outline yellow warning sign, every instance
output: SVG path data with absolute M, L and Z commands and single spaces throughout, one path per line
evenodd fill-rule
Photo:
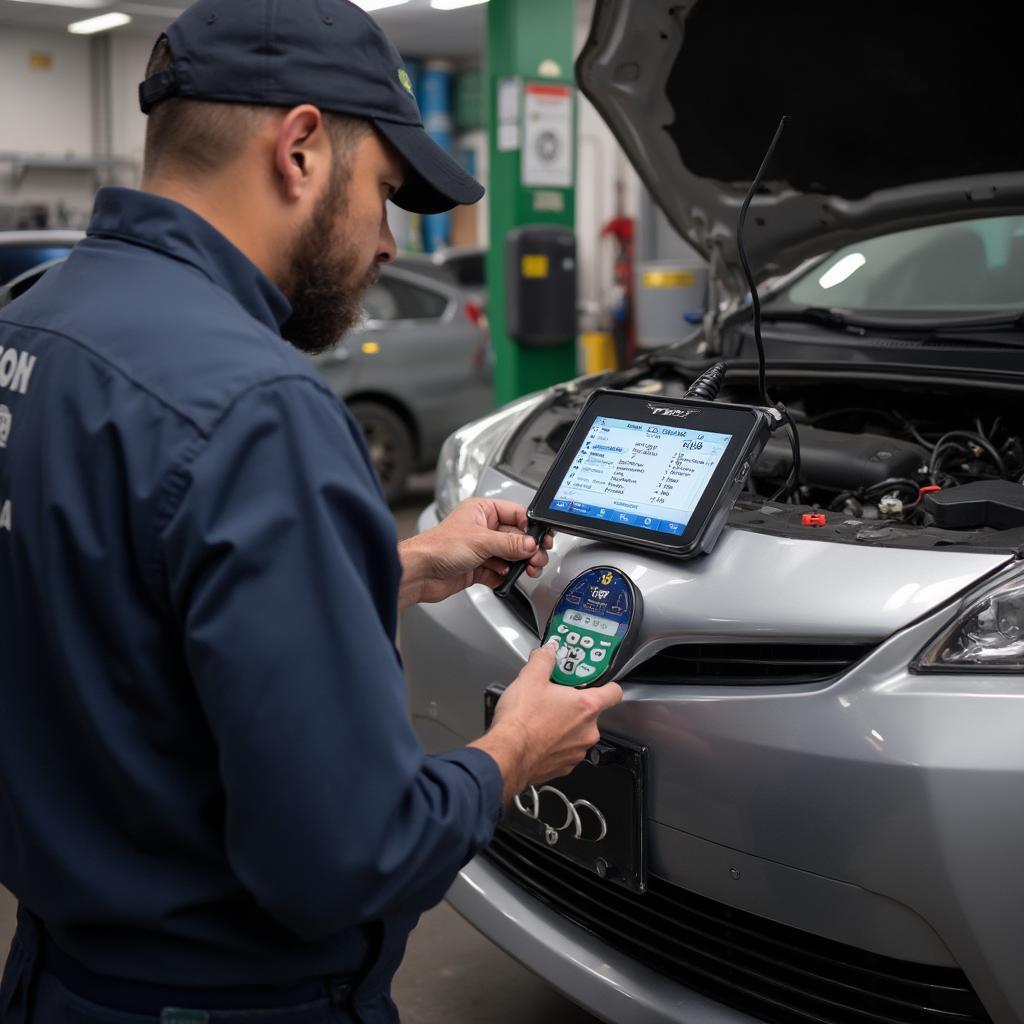
M 545 278 L 549 276 L 549 259 L 547 255 L 539 254 L 534 254 L 530 255 L 523 255 L 521 259 L 521 276 L 525 278 Z
M 645 272 L 642 276 L 643 288 L 670 288 L 689 287 L 693 285 L 696 279 L 693 272 L 684 270 L 659 270 Z

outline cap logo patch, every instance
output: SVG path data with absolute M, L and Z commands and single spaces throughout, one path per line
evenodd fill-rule
M 410 77 L 404 68 L 399 68 L 397 73 L 399 81 L 405 90 L 411 95 L 413 95 L 413 89 Z

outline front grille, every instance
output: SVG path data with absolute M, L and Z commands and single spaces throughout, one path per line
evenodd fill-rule
M 638 895 L 602 881 L 596 875 L 523 838 L 500 829 L 484 855 L 516 883 L 567 918 L 632 959 L 693 990 L 771 1024 L 938 1024 L 980 1024 L 991 1020 L 962 971 L 955 968 L 929 966 L 874 954 L 741 911 L 651 876 L 647 893 Z
M 663 649 L 636 667 L 619 681 L 626 682 L 690 685 L 698 684 L 729 685 L 809 684 L 827 681 L 840 675 L 870 653 L 876 645 L 869 643 L 767 643 L 708 642 L 704 643 L 680 643 Z M 505 606 L 534 636 L 540 635 L 535 613 L 529 598 L 515 585 L 505 599 Z
M 665 648 L 631 671 L 622 681 L 633 682 L 688 684 L 753 685 L 822 682 L 840 675 L 874 649 L 874 644 L 757 643 L 714 642 L 710 643 L 684 643 Z

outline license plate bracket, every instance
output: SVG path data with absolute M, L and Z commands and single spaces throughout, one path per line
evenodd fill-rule
M 527 838 L 616 885 L 638 893 L 647 890 L 647 853 L 645 836 L 647 747 L 602 731 L 601 740 L 588 753 L 587 759 L 567 775 L 523 792 L 505 811 L 499 826 Z M 485 691 L 485 725 L 489 727 L 495 707 L 505 687 L 496 684 Z

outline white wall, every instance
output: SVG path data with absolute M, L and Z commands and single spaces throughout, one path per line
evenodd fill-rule
M 65 157 L 90 158 L 93 153 L 89 39 L 63 33 L 5 28 L 0 35 L 0 153 L 28 153 L 50 158 Z M 52 203 L 63 200 L 72 213 L 89 206 L 93 190 L 91 177 L 80 172 L 28 170 L 19 183 L 13 182 L 10 163 L 0 160 L 0 203 Z M 31 63 L 32 54 L 49 56 L 50 68 L 34 68 Z
M 19 154 L 52 159 L 88 159 L 101 155 L 95 151 L 93 82 L 97 63 L 91 38 L 73 36 L 65 32 L 6 28 L 0 36 L 0 154 Z M 0 158 L 0 205 L 44 204 L 52 209 L 54 225 L 85 226 L 97 184 L 100 180 L 136 185 L 143 152 L 145 120 L 138 107 L 137 92 L 153 42 L 146 37 L 114 32 L 105 41 L 109 46 L 108 80 L 111 99 L 111 156 L 133 162 L 97 179 L 93 171 L 78 169 L 38 169 L 29 163 L 21 176 L 11 174 L 11 163 Z M 48 56 L 49 68 L 32 67 L 33 54 Z
M 18 150 L 56 156 L 71 153 L 78 156 L 88 156 L 92 153 L 89 39 L 66 34 L 5 28 L 0 35 L 0 151 Z M 29 64 L 33 54 L 46 55 L 53 61 L 49 69 L 36 69 Z
M 139 107 L 138 98 L 138 85 L 142 81 L 155 39 L 138 35 L 120 34 L 115 32 L 111 34 L 110 68 L 112 129 L 112 146 L 114 154 L 132 159 L 141 168 L 143 154 L 146 120 Z

